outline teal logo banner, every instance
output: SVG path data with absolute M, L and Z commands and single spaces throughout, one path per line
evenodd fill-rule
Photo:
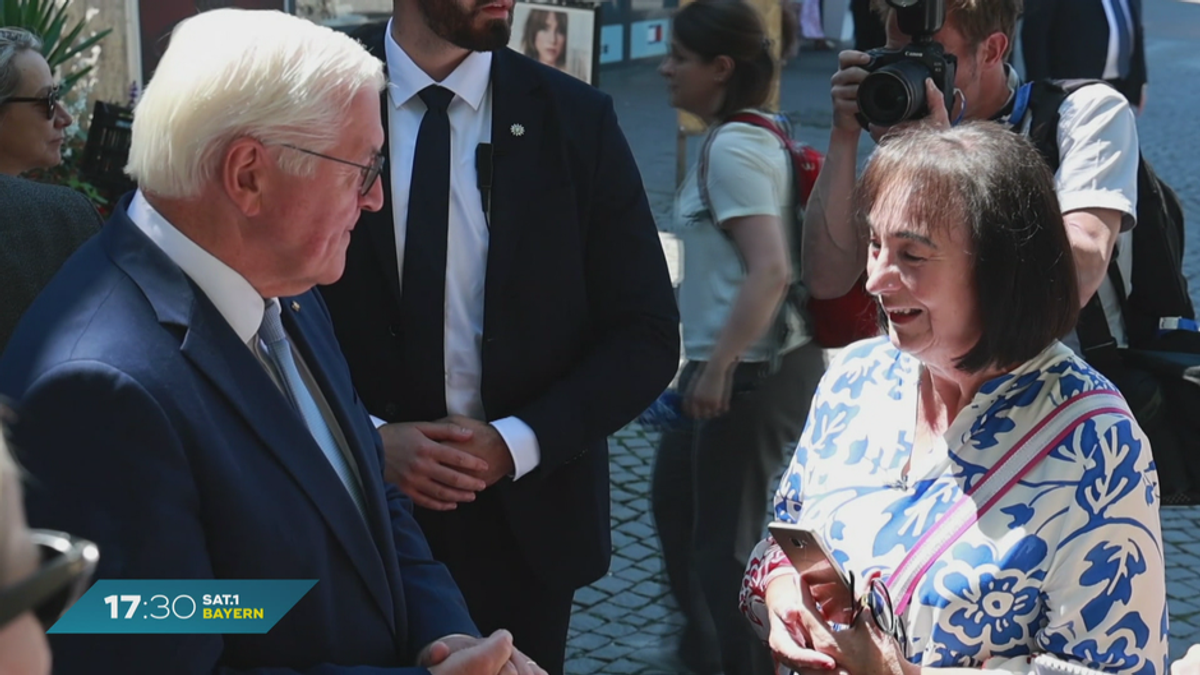
M 316 584 L 316 580 L 120 580 L 98 580 L 47 632 L 55 634 L 265 634 Z

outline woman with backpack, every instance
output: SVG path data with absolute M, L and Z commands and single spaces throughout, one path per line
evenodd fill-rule
M 785 301 L 794 277 L 791 251 L 794 196 L 791 157 L 772 131 L 730 118 L 748 113 L 770 119 L 764 111 L 778 65 L 758 11 L 740 0 L 696 0 L 675 14 L 670 52 L 659 69 L 669 86 L 672 105 L 701 117 L 710 128 L 701 156 L 678 191 L 669 230 L 680 238 L 685 269 L 679 295 L 686 362 L 679 381 L 683 412 L 690 420 L 681 428 L 665 432 L 657 454 L 652 489 L 652 502 L 671 588 L 688 621 L 678 653 L 694 672 L 722 670 L 727 675 L 771 673 L 770 654 L 748 629 L 738 611 L 737 598 L 744 566 L 765 525 L 770 483 L 784 464 L 784 449 L 793 446 L 799 436 L 813 391 L 824 369 L 823 350 L 812 340 L 800 315 Z M 796 31 L 785 25 L 780 53 L 787 53 Z M 786 24 L 795 13 L 781 11 Z

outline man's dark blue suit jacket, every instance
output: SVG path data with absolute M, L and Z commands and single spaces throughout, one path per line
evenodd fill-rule
M 450 633 L 477 634 L 459 592 L 444 567 L 433 560 L 404 495 L 383 481 L 381 442 L 355 392 L 320 295 L 315 292 L 281 300 L 285 327 L 311 370 L 343 430 L 361 474 L 367 515 L 365 523 L 325 456 L 272 380 L 208 299 L 125 215 L 128 196 L 107 226 L 72 257 L 27 313 L 0 361 L 0 392 L 18 408 L 13 440 L 27 473 L 27 503 L 30 526 L 61 529 L 96 542 L 102 552 L 97 578 L 318 579 L 316 586 L 266 635 L 53 636 L 55 673 L 390 673 L 411 664 L 424 644 Z

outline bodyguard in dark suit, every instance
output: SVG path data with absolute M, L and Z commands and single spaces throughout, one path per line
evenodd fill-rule
M 96 210 L 82 194 L 69 188 L 45 184 L 0 174 L 0 235 L 0 300 L 0 353 L 2 353 L 21 316 L 62 265 L 81 244 L 99 231 L 102 221 Z
M 361 210 L 379 210 L 381 65 L 348 37 L 282 13 L 216 9 L 181 23 L 143 98 L 133 127 L 129 169 L 142 190 L 121 200 L 113 219 L 66 264 L 30 309 L 0 362 L 0 391 L 19 406 L 14 440 L 28 474 L 27 510 L 31 526 L 66 530 L 96 542 L 102 551 L 97 578 L 232 579 L 317 579 L 317 585 L 265 635 L 53 635 L 56 673 L 75 673 L 433 673 L 437 675 L 495 675 L 511 660 L 519 673 L 534 673 L 503 631 L 482 641 L 446 568 L 433 561 L 405 496 L 384 481 L 382 443 L 355 393 L 316 283 L 335 281 L 342 271 L 349 232 Z
M 1142 0 L 1029 0 L 1026 4 L 1021 37 L 1027 80 L 1088 78 L 1108 80 L 1121 92 L 1136 110 L 1142 105 L 1147 76 L 1142 20 Z
M 606 572 L 611 554 L 607 437 L 641 412 L 669 383 L 678 364 L 678 317 L 662 251 L 636 166 L 616 119 L 610 97 L 585 84 L 507 49 L 512 3 L 504 0 L 484 5 L 468 0 L 397 0 L 389 29 L 363 37 L 375 54 L 387 62 L 389 85 L 382 102 L 390 152 L 383 209 L 363 216 L 352 236 L 344 277 L 323 291 L 356 385 L 370 413 L 395 424 L 383 434 L 391 478 L 413 497 L 435 557 L 449 566 L 479 627 L 508 627 L 525 651 L 551 673 L 561 672 L 573 592 Z

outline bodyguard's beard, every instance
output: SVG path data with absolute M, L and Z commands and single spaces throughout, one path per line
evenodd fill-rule
M 493 51 L 507 45 L 510 37 L 512 16 L 511 11 L 506 19 L 491 19 L 478 28 L 476 24 L 480 10 L 495 0 L 475 0 L 472 10 L 464 10 L 456 0 L 417 0 L 418 7 L 430 29 L 441 38 L 459 47 L 473 51 Z

